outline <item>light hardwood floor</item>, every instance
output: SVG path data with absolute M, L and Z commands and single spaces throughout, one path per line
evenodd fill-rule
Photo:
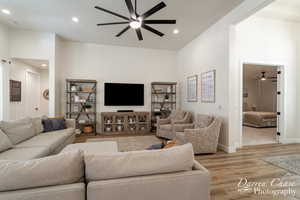
M 300 177 L 294 174 L 287 175 L 289 172 L 283 169 L 270 164 L 262 160 L 262 158 L 272 156 L 294 154 L 300 154 L 300 144 L 290 144 L 286 145 L 278 144 L 267 144 L 269 145 L 249 146 L 239 149 L 236 153 L 228 154 L 221 151 L 214 155 L 198 155 L 194 157 L 198 161 L 210 171 L 211 175 L 211 200 L 236 200 L 240 199 L 247 200 L 271 200 L 275 199 L 284 200 L 300 200 Z M 250 181 L 270 183 L 274 178 L 281 178 L 282 180 L 296 183 L 296 187 L 292 187 L 292 189 L 297 192 L 297 197 L 280 195 L 276 196 L 268 195 L 258 195 L 251 192 L 238 192 L 238 184 L 241 178 L 246 178 Z M 79 137 L 76 142 L 85 142 L 86 139 L 92 137 Z M 275 188 L 280 190 L 288 188 L 284 187 L 285 188 Z M 198 200 L 202 200 L 200 196 Z

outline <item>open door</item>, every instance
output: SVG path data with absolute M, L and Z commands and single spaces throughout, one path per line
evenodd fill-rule
M 41 89 L 40 84 L 40 74 L 33 72 L 27 71 L 26 78 L 27 97 L 26 105 L 27 109 L 27 116 L 37 117 L 40 116 L 40 97 L 41 99 L 40 93 Z

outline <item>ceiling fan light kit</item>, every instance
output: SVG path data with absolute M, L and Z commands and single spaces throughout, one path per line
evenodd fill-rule
M 147 20 L 147 18 L 156 13 L 165 7 L 166 7 L 166 3 L 162 2 L 158 4 L 140 16 L 137 11 L 137 0 L 135 0 L 135 6 L 134 8 L 131 0 L 125 0 L 126 5 L 128 9 L 130 16 L 128 17 L 119 14 L 100 7 L 99 6 L 95 6 L 95 8 L 102 11 L 118 17 L 126 21 L 119 22 L 107 23 L 97 24 L 97 26 L 116 25 L 126 24 L 127 26 L 120 32 L 115 37 L 119 37 L 131 28 L 135 30 L 138 38 L 140 41 L 143 40 L 143 36 L 141 30 L 142 28 L 147 30 L 161 37 L 165 35 L 164 34 L 148 25 L 151 24 L 176 24 L 176 20 Z

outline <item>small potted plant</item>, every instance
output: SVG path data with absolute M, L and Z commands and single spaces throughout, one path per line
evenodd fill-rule
M 84 106 L 83 104 L 83 107 L 86 113 L 87 112 L 92 112 L 93 111 L 92 107 L 93 106 L 89 104 L 85 104 Z

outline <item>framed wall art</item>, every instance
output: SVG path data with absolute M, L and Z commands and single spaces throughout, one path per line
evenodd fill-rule
M 216 81 L 216 70 L 212 70 L 212 71 L 205 72 L 201 74 L 201 102 L 206 103 L 215 103 L 216 99 L 215 91 L 216 89 L 215 85 Z
M 21 102 L 21 85 L 22 87 L 21 81 L 10 80 L 10 102 Z
M 198 100 L 198 92 L 197 94 L 198 87 L 197 89 L 198 83 L 198 76 L 196 75 L 192 76 L 191 76 L 187 78 L 187 101 L 190 102 L 197 102 Z

